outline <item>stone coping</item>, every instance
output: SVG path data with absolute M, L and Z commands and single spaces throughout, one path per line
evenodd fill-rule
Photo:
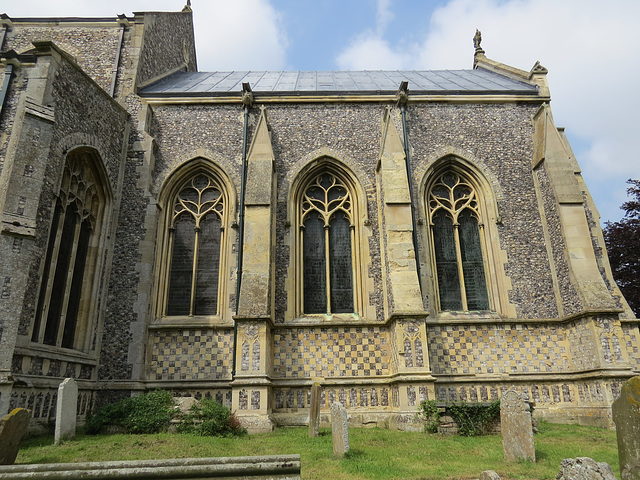
M 143 479 L 224 478 L 228 479 L 241 478 L 282 480 L 299 479 L 301 466 L 300 455 L 290 455 L 202 458 L 195 458 L 152 460 L 46 464 L 32 464 L 0 466 L 0 478 L 8 480 L 33 478 L 52 479 Z

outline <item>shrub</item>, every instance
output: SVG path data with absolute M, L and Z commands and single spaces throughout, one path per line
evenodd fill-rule
M 490 404 L 468 403 L 455 403 L 447 407 L 447 413 L 452 417 L 459 427 L 459 434 L 463 436 L 476 436 L 485 434 L 490 424 L 498 420 L 500 416 L 500 401 L 498 400 Z
M 226 407 L 211 399 L 202 399 L 200 403 L 192 406 L 189 413 L 184 415 L 177 427 L 177 431 L 181 433 L 187 433 L 202 436 L 227 436 L 242 435 L 246 433 L 245 429 L 241 427 L 237 417 Z
M 155 391 L 124 399 L 117 402 L 105 405 L 89 415 L 85 424 L 85 431 L 89 434 L 97 434 L 103 431 L 108 426 L 121 426 L 129 433 L 144 434 L 160 432 L 166 430 L 169 425 L 174 412 L 173 407 L 173 399 L 171 393 L 161 390 Z
M 439 425 L 439 411 L 437 406 L 435 400 L 425 400 L 420 403 L 418 417 L 424 421 L 425 425 L 424 430 L 429 433 L 436 433 Z

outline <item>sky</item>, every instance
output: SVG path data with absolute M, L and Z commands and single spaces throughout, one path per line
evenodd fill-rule
M 625 213 L 619 207 L 626 199 L 627 178 L 640 178 L 640 129 L 637 118 L 640 114 L 640 42 L 635 34 L 640 14 L 640 0 L 431 0 L 192 0 L 199 70 L 322 70 L 471 69 L 473 61 L 473 36 L 477 27 L 482 33 L 482 46 L 488 58 L 528 71 L 538 61 L 549 70 L 548 79 L 552 98 L 551 105 L 556 125 L 564 127 L 582 170 L 582 174 L 601 214 L 602 222 L 620 220 Z M 148 11 L 180 11 L 187 0 L 111 0 L 107 2 L 91 0 L 21 0 L 0 6 L 0 11 L 14 18 L 40 16 L 108 16 Z

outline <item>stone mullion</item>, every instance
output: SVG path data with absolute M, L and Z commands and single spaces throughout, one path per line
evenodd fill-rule
M 462 264 L 462 258 L 460 241 L 459 232 L 459 223 L 454 223 L 454 237 L 456 252 L 458 273 L 459 277 L 459 281 L 461 296 L 462 308 L 464 311 L 468 311 L 467 304 L 467 299 L 464 278 L 464 272 Z
M 190 316 L 194 315 L 195 294 L 197 282 L 197 273 L 198 251 L 199 239 L 200 227 L 196 225 L 195 229 L 194 248 L 192 271 L 191 291 L 190 306 Z
M 331 315 L 331 280 L 330 276 L 331 272 L 330 257 L 329 234 L 330 225 L 327 223 L 324 228 L 325 236 L 325 278 L 326 300 L 326 313 Z

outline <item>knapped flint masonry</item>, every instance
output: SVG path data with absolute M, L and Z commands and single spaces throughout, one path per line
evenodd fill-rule
M 64 377 L 76 379 L 80 420 L 92 406 L 148 389 L 165 388 L 180 396 L 210 397 L 230 406 L 252 432 L 308 421 L 312 383 L 322 384 L 321 419 L 328 419 L 330 405 L 338 401 L 347 408 L 351 423 L 415 429 L 414 416 L 420 400 L 490 402 L 515 387 L 541 417 L 611 425 L 610 407 L 624 381 L 640 369 L 638 324 L 612 279 L 597 212 L 562 128 L 554 126 L 545 69 L 538 62 L 528 73 L 487 58 L 477 35 L 472 70 L 329 72 L 197 72 L 191 8 L 179 12 L 144 12 L 108 18 L 1 18 L 0 211 L 0 412 L 26 406 L 36 424 L 54 417 L 57 387 Z

